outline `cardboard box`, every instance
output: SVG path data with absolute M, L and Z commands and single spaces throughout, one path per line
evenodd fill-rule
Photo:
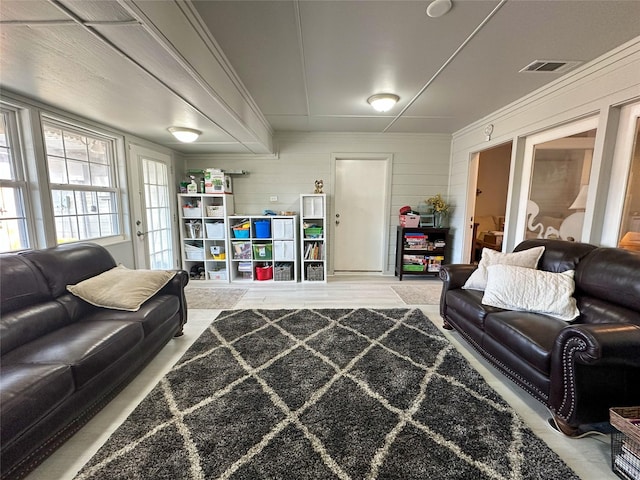
M 232 193 L 232 183 L 230 175 L 225 175 L 220 169 L 206 169 L 204 177 L 205 189 L 205 193 Z

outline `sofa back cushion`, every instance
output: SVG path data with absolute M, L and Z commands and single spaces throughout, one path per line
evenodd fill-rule
M 581 260 L 576 270 L 575 278 L 576 286 L 576 296 L 580 297 L 581 311 L 584 317 L 583 321 L 589 323 L 606 321 L 611 315 L 615 319 L 632 322 L 640 325 L 640 253 L 616 248 L 596 248 Z
M 2 314 L 31 305 L 53 299 L 51 295 L 46 281 L 37 268 L 20 256 L 15 254 L 4 254 L 0 256 L 0 297 Z
M 42 250 L 38 250 L 20 253 L 21 255 L 36 266 L 46 281 L 52 296 L 56 298 L 66 293 L 66 285 L 75 284 L 104 272 L 116 266 L 115 260 L 105 248 L 96 244 L 88 243 L 77 243 L 58 246 Z
M 2 356 L 19 347 L 47 334 L 64 327 L 72 322 L 66 310 L 59 302 L 51 300 L 35 304 L 8 312 L 3 311 L 0 320 L 0 349 Z
M 14 254 L 2 254 L 0 258 L 0 298 L 1 302 L 0 323 L 0 351 L 3 355 L 16 348 L 71 322 L 66 310 L 51 297 L 47 282 L 36 267 L 20 255 Z
M 530 239 L 522 242 L 514 248 L 514 252 L 528 249 L 539 246 L 545 246 L 544 252 L 538 263 L 538 269 L 546 271 L 559 273 L 569 270 L 575 270 L 581 259 L 598 247 L 584 243 L 552 239 Z

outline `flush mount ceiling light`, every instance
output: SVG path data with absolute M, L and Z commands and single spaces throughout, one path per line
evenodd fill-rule
M 426 10 L 426 12 L 429 17 L 436 18 L 440 17 L 446 14 L 452 8 L 452 4 L 451 0 L 435 0 L 429 4 Z
M 400 97 L 394 94 L 385 93 L 383 94 L 377 94 L 372 96 L 367 99 L 367 101 L 376 111 L 381 112 L 387 112 L 399 101 Z
M 185 143 L 189 143 L 195 141 L 202 133 L 201 131 L 194 129 L 183 127 L 169 127 L 168 131 L 173 134 L 174 137 L 181 142 Z

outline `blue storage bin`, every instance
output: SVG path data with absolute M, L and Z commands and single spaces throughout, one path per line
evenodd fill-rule
M 259 220 L 254 222 L 255 234 L 255 238 L 271 238 L 271 227 L 270 229 L 271 222 L 268 220 Z

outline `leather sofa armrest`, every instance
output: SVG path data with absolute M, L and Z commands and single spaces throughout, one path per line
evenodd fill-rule
M 617 324 L 580 324 L 568 326 L 561 331 L 555 342 L 553 356 L 553 362 L 562 362 L 562 356 L 572 353 L 573 359 L 576 363 L 587 365 L 610 366 L 625 366 L 640 368 L 640 326 L 628 323 L 621 323 Z
M 581 413 L 578 408 L 579 404 L 605 402 L 611 406 L 616 404 L 625 405 L 628 401 L 628 395 L 640 395 L 640 389 L 635 379 L 640 378 L 640 326 L 628 323 L 616 324 L 578 324 L 568 326 L 561 331 L 555 341 L 551 359 L 551 387 L 549 401 L 549 406 L 554 413 L 569 424 L 575 426 L 581 423 Z M 599 399 L 604 395 L 607 399 Z
M 477 269 L 477 265 L 471 264 L 450 264 L 441 266 L 439 275 L 441 280 L 443 281 L 443 291 L 460 288 L 464 285 L 473 272 Z
M 176 270 L 175 276 L 161 289 L 159 293 L 164 294 L 175 295 L 178 297 L 180 304 L 180 318 L 181 326 L 180 331 L 175 335 L 178 336 L 182 335 L 182 327 L 187 321 L 187 305 L 184 290 L 189 281 L 189 274 L 184 270 Z
M 477 268 L 477 265 L 471 264 L 448 264 L 441 267 L 439 274 L 440 279 L 443 281 L 443 286 L 440 301 L 440 314 L 444 321 L 444 328 L 451 329 L 452 327 L 448 324 L 446 314 L 447 309 L 446 300 L 446 293 L 450 290 L 457 289 L 463 286 L 471 275 Z

